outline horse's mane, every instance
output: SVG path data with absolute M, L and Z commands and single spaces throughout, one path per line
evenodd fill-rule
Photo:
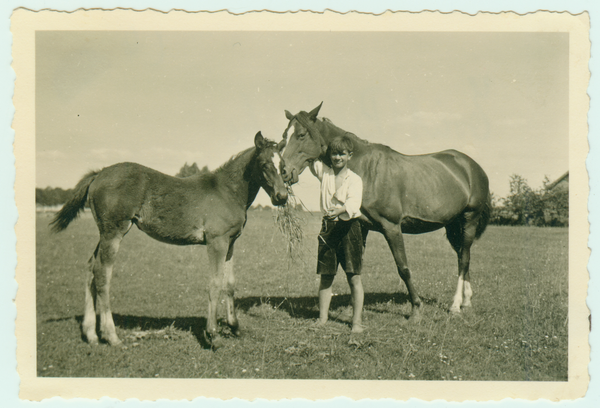
M 365 144 L 369 144 L 370 143 L 368 140 L 360 138 L 358 136 L 351 132 L 346 131 L 342 129 L 333 123 L 329 118 L 323 117 L 322 117 L 321 121 L 331 125 L 348 135 L 350 135 L 354 137 L 359 141 Z

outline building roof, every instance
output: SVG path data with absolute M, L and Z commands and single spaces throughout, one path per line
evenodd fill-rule
M 553 182 L 547 185 L 546 188 L 547 190 L 551 190 L 552 189 L 562 181 L 566 179 L 568 179 L 569 173 L 569 171 L 568 171 L 565 173 Z

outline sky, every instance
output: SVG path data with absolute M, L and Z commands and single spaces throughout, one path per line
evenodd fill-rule
M 464 152 L 477 161 L 489 175 L 491 192 L 502 198 L 509 194 L 509 178 L 513 173 L 524 177 L 532 188 L 540 188 L 545 175 L 553 181 L 568 170 L 568 33 L 336 32 L 241 32 L 37 31 L 36 42 L 36 187 L 72 188 L 87 171 L 126 161 L 136 162 L 174 176 L 186 161 L 214 169 L 238 152 L 252 146 L 255 133 L 261 130 L 264 136 L 279 142 L 288 122 L 283 111 L 310 111 L 323 101 L 320 116 L 326 117 L 342 128 L 374 143 L 383 143 L 404 154 L 424 154 L 451 148 Z M 318 210 L 318 182 L 307 170 L 293 190 L 309 209 Z M 255 203 L 271 203 L 262 191 Z

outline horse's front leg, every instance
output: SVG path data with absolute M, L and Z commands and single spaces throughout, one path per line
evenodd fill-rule
M 217 330 L 217 313 L 218 303 L 220 299 L 225 276 L 225 269 L 226 258 L 229 246 L 227 237 L 218 237 L 211 240 L 207 245 L 207 250 L 209 262 L 209 271 L 210 275 L 208 293 L 208 312 L 206 330 L 207 335 L 213 349 L 216 349 L 222 345 Z
M 399 275 L 406 285 L 412 305 L 412 309 L 410 319 L 412 321 L 418 321 L 421 316 L 421 309 L 422 303 L 420 298 L 417 293 L 412 280 L 411 273 L 408 266 L 404 243 L 400 225 L 389 223 L 383 224 L 384 228 L 384 235 L 392 253 L 396 264 Z
M 239 326 L 239 322 L 236 315 L 234 302 L 235 280 L 233 266 L 233 254 L 234 240 L 230 245 L 224 268 L 225 276 L 225 283 L 224 281 L 227 304 L 227 322 L 235 336 L 240 336 L 241 332 Z

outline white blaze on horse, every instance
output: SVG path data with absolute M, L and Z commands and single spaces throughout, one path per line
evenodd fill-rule
M 449 242 L 458 255 L 458 284 L 450 311 L 459 313 L 462 307 L 470 306 L 472 293 L 469 274 L 470 249 L 475 239 L 482 235 L 489 221 L 491 209 L 491 198 L 487 176 L 481 167 L 468 156 L 455 150 L 450 150 L 429 154 L 413 156 L 404 155 L 384 145 L 368 142 L 334 125 L 331 121 L 317 117 L 322 104 L 308 113 L 303 111 L 295 115 L 285 110 L 289 123 L 283 134 L 286 145 L 282 154 L 284 163 L 283 176 L 286 182 L 296 183 L 300 174 L 312 160 L 319 159 L 328 165 L 330 160 L 326 154 L 329 143 L 337 136 L 348 135 L 354 143 L 354 154 L 347 166 L 363 179 L 362 221 L 365 238 L 369 230 L 378 231 L 384 235 L 393 254 L 399 275 L 406 284 L 412 304 L 412 317 L 419 318 L 421 301 L 414 286 L 408 266 L 402 233 L 417 234 L 445 228 Z
M 279 172 L 280 146 L 266 139 L 258 132 L 254 140 L 255 146 L 241 152 L 212 173 L 197 174 L 186 178 L 173 177 L 134 163 L 121 163 L 87 174 L 75 187 L 73 196 L 56 215 L 52 223 L 55 233 L 64 230 L 83 209 L 87 199 L 100 233 L 100 240 L 89 262 L 89 275 L 85 291 L 85 306 L 82 330 L 89 344 L 97 344 L 96 315 L 100 315 L 100 337 L 112 345 L 122 343 L 116 333 L 109 302 L 109 290 L 113 266 L 122 239 L 134 224 L 151 237 L 166 243 L 178 245 L 207 245 L 209 263 L 208 314 L 206 332 L 213 347 L 218 347 L 217 318 L 217 305 L 223 290 L 227 300 L 227 322 L 234 334 L 239 335 L 239 326 L 234 307 L 234 281 L 232 257 L 235 241 L 241 234 L 247 218 L 247 211 L 261 187 L 266 191 L 274 205 L 283 205 L 287 200 L 287 189 Z

